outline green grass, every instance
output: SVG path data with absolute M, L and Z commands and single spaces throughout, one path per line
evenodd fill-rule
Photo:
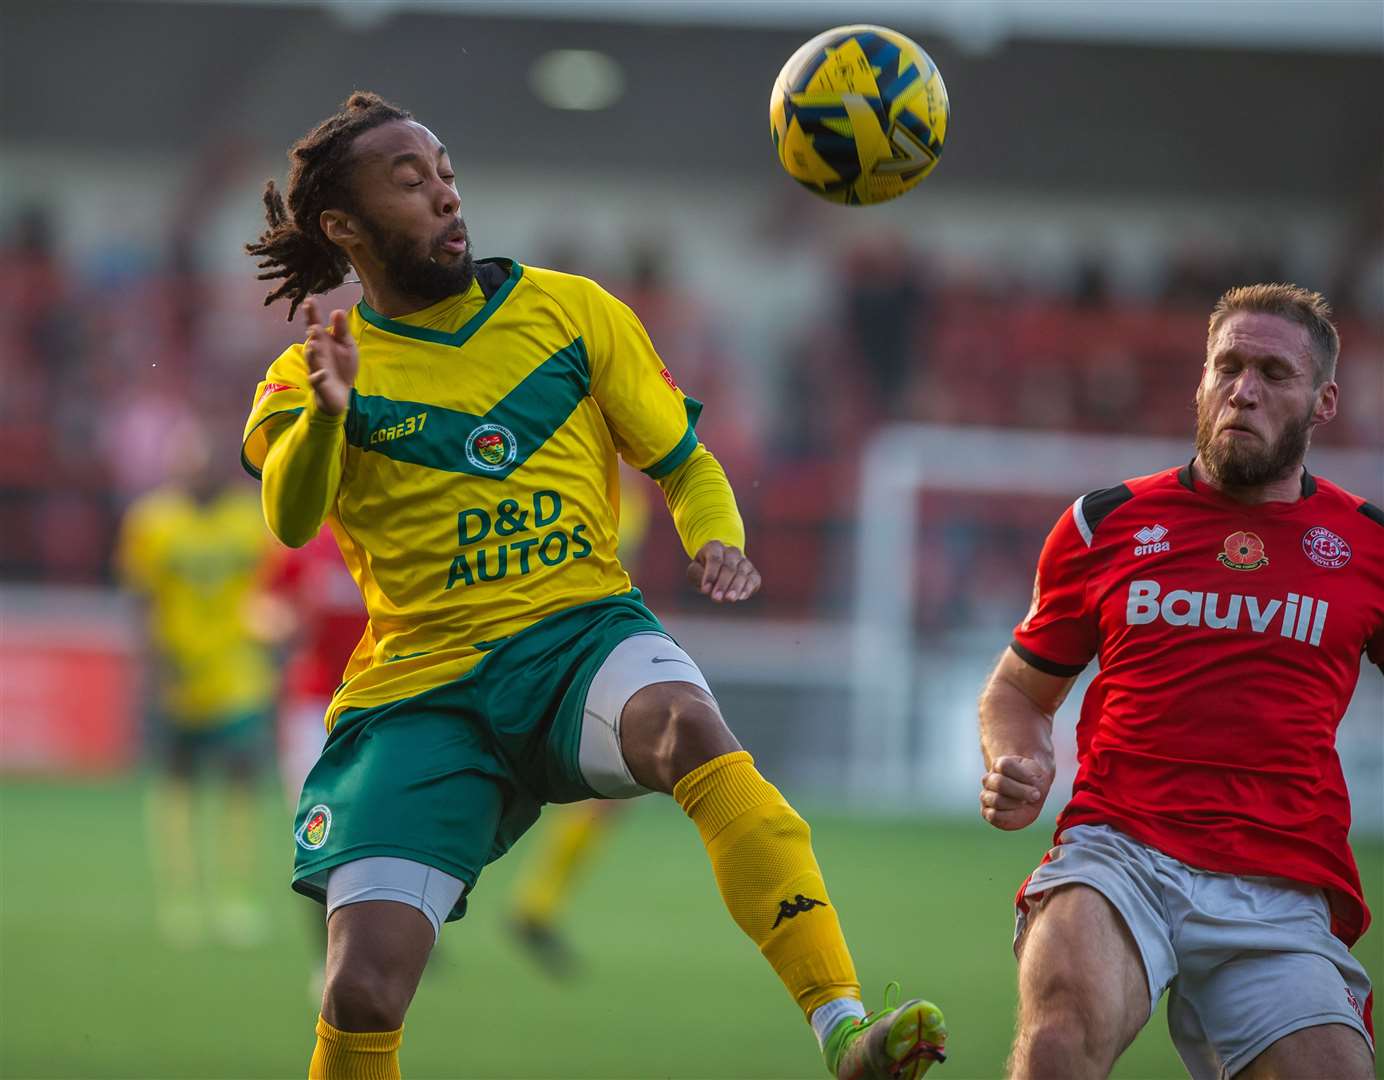
M 502 931 L 506 893 L 527 842 L 484 875 L 465 921 L 448 927 L 409 1016 L 402 1060 L 407 1077 L 604 1078 L 817 1078 L 825 1076 L 809 1032 L 772 973 L 724 913 L 695 831 L 668 800 L 648 798 L 634 806 L 569 902 L 569 929 L 585 961 L 585 978 L 557 986 L 532 970 Z M 304 1075 L 315 1011 L 308 997 L 311 905 L 285 886 L 292 843 L 276 803 L 266 795 L 264 892 L 274 918 L 274 937 L 263 947 L 239 951 L 213 945 L 176 952 L 159 941 L 151 914 L 152 890 L 143 840 L 141 784 L 126 781 L 95 785 L 12 783 L 0 790 L 0 1077 L 287 1077 Z M 1046 848 L 1045 831 L 1003 835 L 972 821 L 897 821 L 875 824 L 811 813 L 816 845 L 873 1006 L 890 978 L 944 1006 L 952 1031 L 950 1062 L 931 1073 L 943 1080 L 1001 1076 L 1011 1031 L 1015 976 L 1009 946 L 1014 888 Z M 1170 1046 L 1160 1014 L 1117 1066 L 1117 1077 L 1185 1076 Z M 1371 900 L 1384 897 L 1384 848 L 1376 843 L 1357 847 Z M 1384 935 L 1375 930 L 1356 949 L 1376 981 L 1384 974 Z M 218 842 L 213 819 L 204 832 L 207 844 Z

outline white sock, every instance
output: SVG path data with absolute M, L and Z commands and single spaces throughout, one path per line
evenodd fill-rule
M 810 1023 L 817 1038 L 820 1047 L 824 1049 L 827 1038 L 841 1020 L 848 1017 L 863 1018 L 866 1014 L 860 999 L 849 997 L 840 997 L 829 1001 L 815 1009 L 811 1014 Z

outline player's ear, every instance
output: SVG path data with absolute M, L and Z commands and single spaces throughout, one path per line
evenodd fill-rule
M 1335 382 L 1331 380 L 1317 390 L 1317 402 L 1312 415 L 1312 420 L 1316 425 L 1328 422 L 1336 416 L 1338 397 L 1338 388 Z
M 359 235 L 352 218 L 342 210 L 322 210 L 319 219 L 319 224 L 323 233 L 330 242 L 342 247 L 347 247 L 356 242 Z

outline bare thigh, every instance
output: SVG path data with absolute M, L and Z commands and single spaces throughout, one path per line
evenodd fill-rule
M 400 1027 L 434 944 L 434 929 L 425 915 L 415 907 L 392 901 L 367 901 L 336 908 L 328 921 L 326 983 L 322 1014 L 327 1023 L 345 1031 L 392 1031 Z
M 1368 1080 L 1374 1076 L 1373 1056 L 1365 1039 L 1356 1029 L 1343 1024 L 1327 1024 L 1302 1029 L 1288 1035 L 1274 1043 L 1237 1074 L 1237 1080 L 1287 1080 L 1294 1077 L 1303 1080 L 1327 1076 L 1340 1080 Z
M 1015 1049 L 1016 1074 L 1053 1075 L 1070 1067 L 1072 1076 L 1105 1074 L 1149 1019 L 1151 1007 L 1147 978 L 1140 952 L 1122 917 L 1100 892 L 1083 884 L 1067 884 L 1051 889 L 1032 913 L 1019 946 L 1019 1028 Z M 1061 1054 L 1070 1055 L 1070 1066 L 1057 1063 Z

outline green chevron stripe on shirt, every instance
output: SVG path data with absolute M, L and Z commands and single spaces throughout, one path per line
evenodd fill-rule
M 431 343 L 459 347 L 465 344 L 506 300 L 522 276 L 523 268 L 516 260 L 492 260 L 486 259 L 482 263 L 496 263 L 509 261 L 511 266 L 508 278 L 489 298 L 481 309 L 460 327 L 453 331 L 442 331 L 432 328 L 415 326 L 383 315 L 373 309 L 363 299 L 357 303 L 357 309 L 364 320 L 377 328 L 397 335 Z
M 345 430 L 348 444 L 401 461 L 435 469 L 503 480 L 524 464 L 563 424 L 589 391 L 590 371 L 584 343 L 580 337 L 539 364 L 484 416 L 471 414 L 431 404 L 353 393 Z

